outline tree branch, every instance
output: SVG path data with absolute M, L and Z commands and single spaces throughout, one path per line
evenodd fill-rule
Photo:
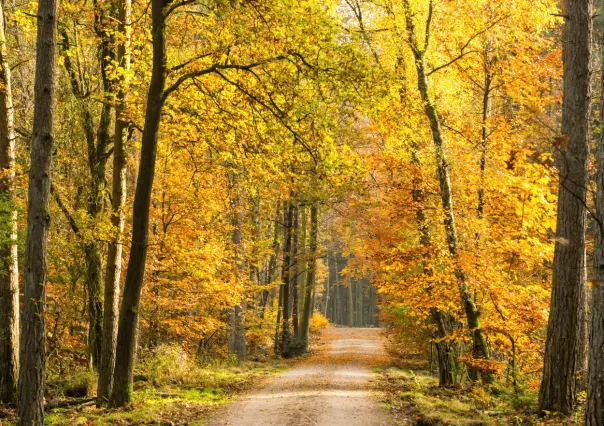
M 274 61 L 286 59 L 285 55 L 279 55 L 279 56 L 246 65 L 228 64 L 215 64 L 208 68 L 188 73 L 181 76 L 169 87 L 165 90 L 162 97 L 164 103 L 168 96 L 179 88 L 179 86 L 188 80 L 222 70 L 234 69 L 237 70 L 250 71 L 254 68 Z
M 68 221 L 74 233 L 79 237 L 81 236 L 79 228 L 75 220 L 63 202 L 54 185 L 51 182 L 51 192 L 56 202 L 60 209 L 63 213 Z
M 252 94 L 243 87 L 240 84 L 229 79 L 223 74 L 218 71 L 215 72 L 227 82 L 235 87 L 248 97 L 264 107 L 267 110 L 276 118 L 280 121 L 283 126 L 293 135 L 295 140 L 301 144 L 306 150 L 312 158 L 316 165 L 319 162 L 316 156 L 312 150 L 304 140 L 286 121 L 283 116 L 283 114 L 280 110 L 276 111 L 260 99 Z
M 474 40 L 479 36 L 485 33 L 510 15 L 506 15 L 494 21 L 486 27 L 480 31 L 471 36 L 463 46 L 461 47 L 459 55 L 446 63 L 435 68 L 428 72 L 427 77 L 451 65 L 464 57 L 469 54 L 474 53 L 480 53 L 480 51 L 475 50 L 467 51 L 466 53 L 465 49 L 469 47 L 473 40 Z
M 428 15 L 426 20 L 425 35 L 424 47 L 423 48 L 424 53 L 428 50 L 430 39 L 430 34 L 431 26 L 433 15 L 433 0 L 430 0 L 429 3 Z

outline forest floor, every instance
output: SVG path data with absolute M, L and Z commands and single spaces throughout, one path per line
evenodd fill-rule
M 429 372 L 426 354 L 413 345 L 390 340 L 385 345 L 393 363 L 374 368 L 375 386 L 379 391 L 382 404 L 389 408 L 393 426 L 489 426 L 512 425 L 553 426 L 578 426 L 583 424 L 583 406 L 585 399 L 585 393 L 580 394 L 579 409 L 570 416 L 558 416 L 556 412 L 543 417 L 537 415 L 538 387 L 534 383 L 519 382 L 516 392 L 509 383 L 505 385 L 505 377 L 499 377 L 497 382 L 490 386 L 474 385 L 467 380 L 457 386 L 445 388 L 438 386 L 438 380 L 435 374 Z
M 388 365 L 390 360 L 384 349 L 383 343 L 382 330 L 367 328 L 328 328 L 321 332 L 320 344 L 314 349 L 310 356 L 297 362 L 294 367 L 268 381 L 264 386 L 251 391 L 235 402 L 220 408 L 209 421 L 209 426 L 266 426 L 270 425 L 289 426 L 307 425 L 352 426 L 385 426 L 394 424 L 389 417 L 388 410 L 379 403 L 372 374 L 372 368 Z
M 314 338 L 310 355 L 293 360 L 266 359 L 260 362 L 200 366 L 177 346 L 162 347 L 139 364 L 134 389 L 134 402 L 124 409 L 96 408 L 90 398 L 96 388 L 96 378 L 90 373 L 47 384 L 47 412 L 45 425 L 94 426 L 122 425 L 203 426 L 385 426 L 389 425 L 412 426 L 582 425 L 581 410 L 569 417 L 540 418 L 535 414 L 536 390 L 523 389 L 516 393 L 504 386 L 487 389 L 481 386 L 466 385 L 453 388 L 439 388 L 437 379 L 427 371 L 423 354 L 414 353 L 410 345 L 395 346 L 387 342 L 385 330 L 372 328 L 332 328 L 322 329 Z M 56 404 L 77 400 L 72 392 L 83 387 L 85 404 L 52 408 Z M 0 407 L 0 426 L 14 425 L 14 411 Z
M 261 361 L 250 361 L 238 364 L 222 363 L 201 366 L 178 346 L 165 346 L 159 348 L 136 366 L 133 400 L 127 407 L 118 409 L 104 408 L 95 408 L 93 396 L 96 392 L 96 375 L 89 372 L 81 372 L 61 380 L 48 381 L 46 387 L 46 412 L 44 425 L 49 426 L 105 426 L 128 425 L 196 426 L 204 425 L 209 414 L 218 407 L 234 400 L 238 395 L 247 390 L 262 385 L 263 381 L 286 370 L 295 361 L 287 360 L 268 359 Z M 15 424 L 15 410 L 0 406 L 0 426 L 11 426 Z

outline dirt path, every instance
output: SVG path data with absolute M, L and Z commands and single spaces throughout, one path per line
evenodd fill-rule
M 300 425 L 327 426 L 390 426 L 386 409 L 380 406 L 371 391 L 371 367 L 386 363 L 388 359 L 383 349 L 380 329 L 331 328 L 323 331 L 320 347 L 308 358 L 297 363 L 294 368 L 277 376 L 260 389 L 250 392 L 239 400 L 220 409 L 209 422 L 209 426 L 296 426 Z

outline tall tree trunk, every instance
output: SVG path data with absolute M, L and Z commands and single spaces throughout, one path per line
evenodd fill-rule
M 369 303 L 369 308 L 368 321 L 369 325 L 374 326 L 376 326 L 375 313 L 375 293 L 376 291 L 374 286 L 370 284 Z
M 326 256 L 327 268 L 327 272 L 325 293 L 323 310 L 324 308 L 324 313 L 323 313 L 326 318 L 331 318 L 329 307 L 330 307 L 330 302 L 331 280 L 331 268 L 329 259 L 331 259 L 329 255 Z
M 333 298 L 334 318 L 336 324 L 342 325 L 342 316 L 341 312 L 342 312 L 340 299 L 341 293 L 340 289 L 341 289 L 339 273 L 338 264 L 338 257 L 337 253 L 334 257 L 335 279 L 334 283 L 334 287 L 335 297 Z
M 312 288 L 311 301 L 310 311 L 311 313 L 311 318 L 316 309 L 315 307 L 316 303 L 316 286 L 315 284 Z M 315 280 L 316 282 L 316 277 Z
M 592 297 L 591 302 L 591 327 L 589 345 L 589 366 L 585 422 L 586 426 L 604 426 L 604 352 L 601 348 L 604 348 L 604 132 L 600 132 L 596 153 L 597 172 L 596 177 L 596 194 L 595 199 L 596 215 L 595 220 L 596 224 L 596 235 L 594 248 Z M 604 124 L 604 96 L 600 100 L 600 125 Z M 601 93 L 604 93 L 604 71 L 601 75 Z M 604 50 L 604 34 L 601 40 L 600 47 Z M 601 60 L 601 65 L 604 66 L 604 51 Z
M 237 283 L 240 285 L 241 299 L 236 305 L 232 307 L 229 317 L 229 338 L 228 349 L 230 355 L 236 357 L 238 361 L 246 361 L 246 347 L 245 324 L 244 316 L 245 310 L 245 292 L 244 285 L 245 279 L 244 275 L 245 271 L 245 255 L 243 251 L 243 231 L 244 211 L 242 210 L 239 184 L 237 181 L 236 172 L 232 172 L 229 177 L 231 196 L 231 204 L 232 224 L 233 228 L 232 235 L 233 257 Z
M 18 392 L 17 426 L 43 425 L 44 416 L 43 405 L 46 356 L 45 351 L 45 316 L 47 265 L 47 240 L 50 221 L 49 201 L 53 142 L 54 138 L 53 131 L 57 40 L 57 15 L 58 9 L 56 0 L 39 0 L 37 15 L 37 41 L 34 98 L 34 113 L 29 177 L 27 231 L 25 254 L 23 314 L 21 318 L 20 357 Z
M 276 278 L 277 266 L 277 261 L 279 254 L 279 227 L 276 219 L 273 226 L 273 237 L 272 248 L 273 250 L 269 258 L 267 271 L 265 285 L 268 285 L 275 282 Z M 268 290 L 263 291 L 263 298 L 262 305 L 263 317 L 269 299 L 270 293 L 269 289 Z M 276 217 L 278 219 L 279 214 L 278 210 Z
M 435 327 L 435 335 L 436 339 L 435 344 L 437 355 L 437 360 L 439 379 L 439 386 L 443 387 L 455 385 L 461 377 L 461 366 L 458 360 L 459 354 L 459 345 L 451 337 L 453 333 L 460 325 L 458 321 L 449 313 L 433 307 L 430 311 L 430 317 Z M 419 241 L 422 246 L 426 248 L 431 244 L 431 240 L 430 227 L 424 209 L 425 194 L 424 183 L 421 178 L 418 170 L 417 176 L 413 181 L 412 199 L 416 206 L 416 224 L 419 234 Z M 412 162 L 418 169 L 421 165 L 417 150 L 417 147 L 412 147 Z M 425 255 L 423 268 L 424 274 L 428 275 L 432 273 L 431 266 L 426 263 L 430 260 L 428 255 Z
M 356 301 L 356 326 L 361 327 L 364 325 L 363 322 L 364 288 L 364 279 L 360 279 L 357 283 Z
M 308 263 L 304 296 L 303 311 L 300 328 L 301 332 L 301 349 L 304 353 L 308 351 L 310 320 L 313 314 L 312 310 L 313 292 L 315 287 L 316 263 L 318 243 L 318 206 L 314 202 L 311 207 L 309 251 L 308 256 Z M 327 290 L 329 292 L 329 284 Z
M 480 220 L 484 217 L 485 198 L 485 192 L 484 188 L 489 140 L 488 123 L 491 113 L 492 98 L 491 95 L 493 81 L 489 65 L 490 60 L 489 55 L 491 48 L 491 42 L 489 42 L 484 51 L 483 56 L 484 78 L 481 125 L 480 137 L 481 145 L 481 154 L 479 162 L 480 176 L 480 182 L 478 190 L 478 194 L 477 215 Z M 478 241 L 480 233 L 476 232 L 476 237 Z
M 110 131 L 112 107 L 109 102 L 103 102 L 98 127 L 96 133 L 96 145 L 92 133 L 92 121 L 90 111 L 83 105 L 84 114 L 89 116 L 89 122 L 87 132 L 89 165 L 91 181 L 88 205 L 88 214 L 94 221 L 103 213 L 105 206 L 105 185 L 107 160 L 108 156 L 107 152 L 111 143 Z M 103 286 L 102 265 L 100 251 L 101 246 L 99 242 L 93 241 L 85 245 L 85 253 L 87 268 L 86 280 L 88 286 L 89 308 L 89 349 L 92 365 L 95 369 L 99 368 L 101 360 L 103 328 L 103 305 L 102 290 Z M 108 69 L 115 59 L 115 52 L 113 48 L 115 41 L 114 32 L 110 29 L 112 25 L 111 18 L 107 16 L 101 5 L 95 1 L 93 5 L 95 10 L 95 32 L 100 40 L 99 51 L 101 79 L 104 98 L 110 98 L 113 90 L 113 84 L 107 74 Z
M 559 162 L 559 195 L 550 316 L 548 324 L 543 374 L 539 397 L 539 410 L 570 413 L 576 405 L 576 384 L 580 366 L 583 361 L 585 340 L 582 334 L 582 323 L 585 319 L 586 292 L 585 237 L 586 213 L 585 208 L 588 179 L 587 166 L 588 154 L 590 102 L 591 47 L 593 23 L 593 0 L 567 0 L 565 9 L 564 44 L 564 89 L 562 119 L 562 144 Z
M 3 177 L 0 181 L 0 263 L 3 271 L 0 275 L 0 403 L 12 403 L 16 398 L 19 357 L 19 296 L 17 238 L 17 211 L 15 205 L 14 183 L 15 173 L 15 145 L 14 114 L 11 81 L 11 71 L 8 62 L 6 40 L 4 25 L 4 13 L 2 4 L 0 4 L 0 167 Z
M 425 50 L 427 46 L 420 47 L 417 38 L 413 14 L 407 1 L 405 1 L 406 11 L 406 24 L 408 35 L 408 40 L 414 54 L 418 81 L 418 89 L 424 106 L 424 110 L 429 122 L 435 149 L 435 157 L 441 202 L 444 215 L 444 224 L 446 238 L 450 255 L 454 259 L 458 259 L 458 240 L 453 203 L 453 197 L 449 169 L 445 151 L 445 139 L 441 128 L 441 124 L 434 101 L 431 99 L 425 61 Z M 480 324 L 480 312 L 468 287 L 465 271 L 458 267 L 455 272 L 458 283 L 458 287 L 468 326 L 472 336 L 472 356 L 477 359 L 489 359 L 489 354 L 487 343 Z M 493 379 L 491 374 L 485 373 L 482 378 L 485 383 L 491 383 Z
M 274 345 L 274 352 L 275 356 L 279 356 L 281 354 L 280 331 L 281 319 L 283 311 L 283 285 L 279 285 L 278 295 L 277 312 L 275 328 Z
M 146 256 L 148 249 L 148 240 L 149 212 L 156 161 L 158 132 L 164 99 L 165 81 L 167 71 L 165 9 L 169 0 L 152 0 L 153 67 L 147 102 L 144 129 L 142 139 L 141 156 L 134 200 L 133 215 L 134 219 L 130 255 L 126 275 L 123 298 L 120 311 L 114 375 L 114 384 L 110 400 L 110 406 L 121 407 L 132 400 L 132 390 L 136 328 L 138 317 L 138 311 L 143 283 Z
M 347 324 L 350 328 L 354 326 L 354 297 L 353 290 L 354 282 L 350 281 L 349 285 L 345 288 L 347 288 L 347 300 L 348 304 L 347 315 Z
M 439 386 L 443 387 L 448 386 L 452 386 L 460 381 L 462 369 L 458 360 L 459 354 L 459 346 L 451 337 L 459 324 L 457 320 L 449 314 L 433 308 L 430 312 L 432 320 L 436 327 L 436 336 L 438 340 L 435 344 L 437 355 Z
M 586 409 L 585 410 L 585 426 L 604 426 L 604 349 L 604 300 L 604 207 L 604 137 L 601 133 L 597 149 L 597 173 L 596 182 L 597 186 L 596 201 L 596 237 L 594 251 L 594 259 L 591 316 L 591 326 L 589 346 L 589 366 Z M 604 100 L 602 103 L 601 122 L 604 122 Z
M 296 204 L 294 208 L 294 218 L 292 232 L 292 267 L 290 273 L 290 284 L 292 288 L 292 319 L 293 333 L 296 338 L 299 336 L 299 291 L 298 287 L 300 271 L 299 268 L 299 256 L 300 252 L 299 247 L 299 208 Z
M 252 246 L 252 250 L 250 255 L 251 261 L 249 276 L 250 281 L 256 286 L 263 285 L 264 282 L 263 277 L 266 263 L 263 257 L 260 253 L 259 247 L 259 243 L 261 240 L 261 233 L 262 229 L 260 218 L 260 190 L 258 189 L 252 200 L 251 235 L 250 242 Z M 264 296 L 260 293 L 258 303 L 254 305 L 255 313 L 262 312 L 259 306 L 263 304 Z M 270 234 L 270 229 L 268 231 Z
M 100 248 L 96 241 L 85 246 L 86 276 L 88 303 L 88 318 L 89 322 L 88 339 L 88 345 L 89 367 L 97 369 L 100 361 L 102 344 L 103 320 L 102 283 L 101 271 L 102 269 L 101 259 L 99 250 Z
M 274 351 L 275 355 L 280 355 L 282 346 L 281 343 L 281 325 L 283 313 L 284 301 L 284 278 L 285 260 L 287 245 L 289 223 L 288 222 L 288 203 L 283 203 L 283 213 L 282 217 L 283 223 L 283 242 L 282 240 L 283 247 L 282 252 L 283 258 L 281 268 L 281 284 L 279 285 L 277 311 L 274 345 Z M 279 215 L 275 216 L 279 218 Z
M 298 293 L 299 295 L 298 300 L 299 324 L 297 338 L 300 342 L 302 337 L 301 324 L 301 315 L 303 315 L 306 290 L 307 276 L 308 272 L 307 267 L 308 260 L 307 243 L 308 215 L 306 206 L 300 204 L 299 209 L 300 221 L 301 223 L 299 227 L 299 244 L 297 264 L 298 278 Z
M 108 402 L 112 390 L 117 335 L 120 284 L 122 267 L 122 256 L 123 250 L 122 237 L 125 225 L 125 216 L 123 212 L 127 195 L 127 161 L 126 146 L 128 138 L 128 123 L 126 115 L 126 99 L 128 80 L 128 74 L 130 67 L 130 32 L 131 0 L 119 0 L 117 63 L 123 70 L 124 77 L 116 82 L 117 101 L 115 111 L 115 125 L 113 163 L 112 201 L 112 213 L 111 220 L 116 233 L 108 248 L 105 276 L 103 332 L 101 355 L 97 395 L 97 406 Z
M 286 205 L 287 217 L 285 224 L 285 244 L 282 271 L 283 309 L 281 335 L 281 355 L 284 357 L 291 357 L 291 336 L 290 313 L 290 290 L 291 274 L 292 258 L 291 254 L 292 250 L 292 228 L 294 211 L 294 207 L 291 200 Z

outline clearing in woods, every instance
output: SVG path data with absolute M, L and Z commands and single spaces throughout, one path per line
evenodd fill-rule
M 309 357 L 297 363 L 294 368 L 275 377 L 262 387 L 245 394 L 242 398 L 218 411 L 209 422 L 209 426 L 266 426 L 270 425 L 289 426 L 305 425 L 332 426 L 384 426 L 391 425 L 387 410 L 379 405 L 377 398 L 372 391 L 371 368 L 388 363 L 389 359 L 384 350 L 381 330 L 369 328 L 330 328 L 322 331 L 321 344 Z

